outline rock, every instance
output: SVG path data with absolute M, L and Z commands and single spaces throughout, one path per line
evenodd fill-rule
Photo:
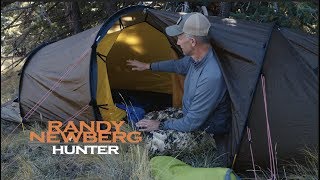
M 19 104 L 17 102 L 13 102 L 11 103 L 6 105 L 2 107 L 1 108 L 1 120 L 3 120 L 15 122 L 21 123 L 22 121 L 22 119 L 20 115 Z

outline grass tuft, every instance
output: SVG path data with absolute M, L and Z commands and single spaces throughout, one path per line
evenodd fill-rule
M 315 148 L 316 149 L 307 148 L 307 147 L 302 150 L 302 152 L 305 156 L 305 160 L 303 164 L 294 160 L 291 161 L 293 162 L 289 162 L 286 168 L 288 171 L 285 173 L 288 175 L 286 175 L 288 179 L 303 179 L 314 180 L 318 180 L 319 176 L 319 168 L 318 170 L 319 164 L 318 160 L 319 154 L 319 150 Z

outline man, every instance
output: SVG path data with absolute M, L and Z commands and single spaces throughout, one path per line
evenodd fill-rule
M 167 35 L 178 37 L 177 43 L 181 48 L 185 56 L 181 59 L 156 62 L 150 64 L 132 60 L 127 61 L 128 65 L 133 66 L 132 70 L 136 70 L 140 71 L 147 70 L 167 72 L 174 72 L 185 76 L 183 100 L 182 108 L 183 116 L 177 119 L 173 118 L 163 121 L 148 119 L 141 120 L 136 125 L 142 131 L 150 132 L 157 130 L 174 130 L 180 132 L 188 132 L 203 131 L 211 134 L 218 135 L 227 133 L 230 127 L 230 102 L 225 82 L 214 52 L 207 37 L 211 24 L 205 16 L 199 13 L 191 13 L 183 16 L 178 20 L 177 24 L 166 28 Z

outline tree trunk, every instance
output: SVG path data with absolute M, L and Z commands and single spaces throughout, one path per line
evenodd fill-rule
M 68 16 L 67 17 L 69 24 L 70 29 L 73 31 L 73 34 L 78 34 L 76 33 L 82 32 L 83 28 L 82 29 L 81 19 L 81 15 L 79 7 L 78 2 L 74 1 L 70 2 L 66 2 L 66 12 Z
M 219 16 L 221 17 L 228 18 L 230 16 L 231 6 L 232 5 L 231 2 L 220 2 L 220 11 Z

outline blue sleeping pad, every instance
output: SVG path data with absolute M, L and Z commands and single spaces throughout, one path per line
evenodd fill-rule
M 131 126 L 136 128 L 135 125 L 139 120 L 143 119 L 143 118 L 145 114 L 145 110 L 143 108 L 134 106 L 127 106 L 123 104 L 120 104 L 116 103 L 116 106 L 121 109 L 126 111 L 127 115 L 127 118 L 128 122 Z

